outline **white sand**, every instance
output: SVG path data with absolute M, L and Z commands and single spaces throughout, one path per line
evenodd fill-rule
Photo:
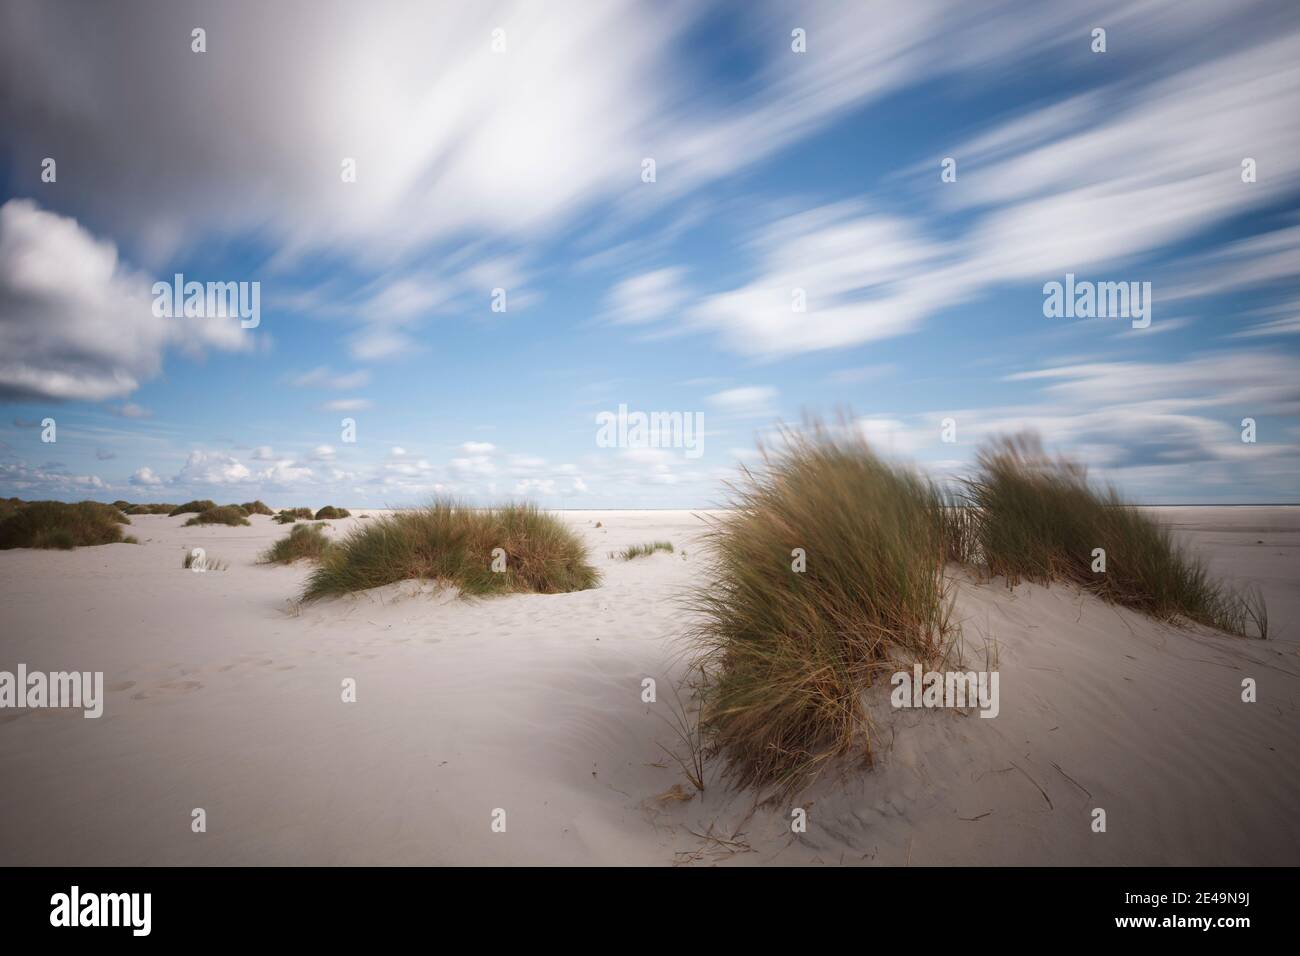
M 682 669 L 676 642 L 686 620 L 675 600 L 697 582 L 699 519 L 686 512 L 570 512 L 564 516 L 589 542 L 606 582 L 589 592 L 465 602 L 409 583 L 292 612 L 288 604 L 310 569 L 257 566 L 256 555 L 287 529 L 255 516 L 252 528 L 181 528 L 182 518 L 134 517 L 142 546 L 0 552 L 0 669 L 103 670 L 108 691 L 104 717 L 86 721 L 77 711 L 0 711 L 0 864 L 470 864 L 871 863 L 1300 864 L 1300 632 L 1299 508 L 1160 508 L 1219 573 L 1263 586 L 1277 635 L 1267 643 L 1173 629 L 1066 589 L 961 585 L 958 605 L 975 669 L 983 668 L 983 636 L 997 640 L 1002 713 L 993 720 L 946 711 L 890 712 L 883 687 L 875 703 L 885 733 L 875 770 L 846 770 L 819 782 L 796 802 L 809 813 L 806 834 L 789 831 L 790 807 L 760 808 L 711 776 L 707 793 L 683 802 L 656 798 L 686 781 L 659 748 L 674 745 L 665 717 Z M 672 540 L 680 551 L 621 563 L 605 552 L 655 538 Z M 197 575 L 180 568 L 183 548 L 197 545 L 230 567 Z M 1259 703 L 1240 702 L 1242 677 L 1258 681 Z M 658 680 L 659 703 L 641 703 L 641 680 Z M 1090 831 L 1092 808 L 1107 810 L 1107 833 Z M 206 809 L 208 832 L 191 833 L 191 810 Z M 342 679 L 357 680 L 358 702 L 341 702 Z M 506 809 L 506 833 L 490 830 L 495 808 Z

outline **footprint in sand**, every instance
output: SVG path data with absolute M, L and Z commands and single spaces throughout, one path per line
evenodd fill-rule
M 186 694 L 202 688 L 203 684 L 201 682 L 192 680 L 174 681 L 165 683 L 159 686 L 169 690 L 176 690 Z

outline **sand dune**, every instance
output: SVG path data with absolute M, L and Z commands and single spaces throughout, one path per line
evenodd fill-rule
M 1300 507 L 1162 508 L 1158 513 L 1222 575 L 1263 587 L 1276 635 L 1266 643 L 1168 627 L 1071 590 L 958 579 L 957 609 L 972 667 L 984 667 L 986 641 L 995 642 L 1002 708 L 996 720 L 944 711 L 891 711 L 886 686 L 872 702 L 882 731 L 875 768 L 841 767 L 794 800 L 764 807 L 711 776 L 705 794 L 695 796 L 663 748 L 677 746 L 665 719 L 682 673 L 680 594 L 698 583 L 700 518 L 689 512 L 566 512 L 562 517 L 584 536 L 605 579 L 599 589 L 560 595 L 516 595 L 472 602 L 411 582 L 296 609 L 291 602 L 310 568 L 256 566 L 256 555 L 286 530 L 257 515 L 249 528 L 181 528 L 181 518 L 136 516 L 131 530 L 143 542 L 56 551 L 0 551 L 0 668 L 104 670 L 108 695 L 102 719 L 57 710 L 0 710 L 0 864 L 758 864 L 1295 864 L 1300 861 L 1300 634 L 1295 626 L 1300 605 Z M 607 552 L 654 539 L 672 540 L 678 552 L 618 562 Z M 180 568 L 184 549 L 199 546 L 230 567 L 198 574 Z M 1241 702 L 1242 678 L 1258 681 L 1258 703 Z M 807 811 L 807 833 L 790 832 L 791 809 Z M 192 809 L 206 810 L 207 833 L 191 833 Z M 658 702 L 641 702 L 645 677 L 658 681 Z M 340 700 L 345 678 L 356 680 L 356 703 Z M 1107 812 L 1105 834 L 1089 827 L 1098 806 Z M 497 808 L 507 813 L 504 834 L 490 828 Z M 334 535 L 364 519 L 332 521 Z

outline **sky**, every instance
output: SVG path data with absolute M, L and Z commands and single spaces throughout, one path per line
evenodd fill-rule
M 726 503 L 726 485 L 783 423 L 841 419 L 884 453 L 946 479 L 966 473 L 982 441 L 1028 428 L 1140 503 L 1300 502 L 1300 13 L 1294 2 L 1156 0 L 801 2 L 300 3 L 5 0 L 0 15 L 0 496 L 114 501 L 263 500 L 275 506 L 399 507 L 446 495 L 477 503 L 523 500 L 564 508 L 702 508 Z M 1046 287 L 1068 280 L 1150 290 L 1146 317 L 1045 315 Z M 258 316 L 161 315 L 154 284 L 257 283 Z M 621 408 L 703 422 L 701 434 L 662 442 L 602 439 L 600 422 Z

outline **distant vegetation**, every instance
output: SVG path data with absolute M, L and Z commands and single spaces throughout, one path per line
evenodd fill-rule
M 333 506 L 324 506 L 314 516 L 315 520 L 336 519 L 340 519 L 350 517 L 350 512 L 346 509 Z
M 173 504 L 164 504 L 133 504 L 125 509 L 125 513 L 129 515 L 171 515 L 180 506 Z
M 587 550 L 578 537 L 558 518 L 527 504 L 484 509 L 471 509 L 443 499 L 426 507 L 387 515 L 357 526 L 326 552 L 319 568 L 310 577 L 302 598 L 307 600 L 359 591 L 409 579 L 429 579 L 456 586 L 466 595 L 485 595 L 518 592 L 558 593 L 596 587 L 600 575 L 588 562 Z
M 184 526 L 219 524 L 231 526 L 246 526 L 250 524 L 242 509 L 237 506 L 228 506 L 213 507 L 203 511 L 186 521 Z
M 204 499 L 191 501 L 173 508 L 168 516 L 177 516 L 182 514 L 193 513 L 197 514 L 217 507 L 214 501 Z
M 243 503 L 241 506 L 247 514 L 270 515 L 275 514 L 265 503 L 260 500 Z
M 304 519 L 309 520 L 313 519 L 313 513 L 311 509 L 303 507 L 294 509 L 281 509 L 273 518 L 277 523 L 284 524 L 292 523 L 299 519 Z
M 300 559 L 319 561 L 331 546 L 330 538 L 324 532 L 325 524 L 301 524 L 293 527 L 286 536 L 276 541 L 272 547 L 265 552 L 260 559 L 262 563 L 288 564 Z
M 88 501 L 73 503 L 50 501 L 23 502 L 18 499 L 6 499 L 0 506 L 0 549 L 23 548 L 65 549 L 113 543 L 138 543 L 135 538 L 123 534 L 122 526 L 130 523 L 129 519 L 112 505 Z
M 609 551 L 609 557 L 627 561 L 642 556 L 648 556 L 660 551 L 673 553 L 674 547 L 672 543 L 667 541 L 656 541 L 628 547 L 622 551 Z

